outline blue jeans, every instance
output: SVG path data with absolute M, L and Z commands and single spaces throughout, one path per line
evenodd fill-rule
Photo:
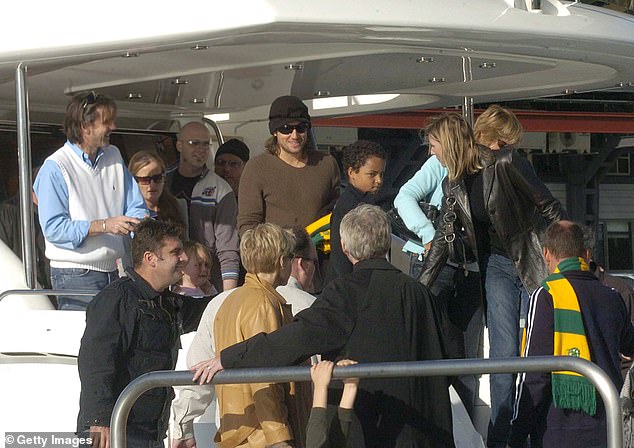
M 520 321 L 525 322 L 526 320 L 529 297 L 520 280 L 511 259 L 503 255 L 491 254 L 486 265 L 485 283 L 487 311 L 487 322 L 489 333 L 490 358 L 502 358 L 519 356 L 521 338 Z M 506 446 L 507 438 L 509 433 L 515 397 L 515 374 L 491 374 L 490 379 L 491 409 L 491 418 L 489 424 L 487 442 L 488 447 Z
M 51 267 L 51 280 L 52 288 L 62 290 L 66 289 L 79 290 L 100 291 L 111 282 L 118 278 L 118 273 L 116 270 L 111 272 L 103 272 L 80 268 L 59 268 Z M 74 296 L 59 296 L 57 299 L 59 310 L 85 310 L 89 302 L 92 300 L 93 296 Z

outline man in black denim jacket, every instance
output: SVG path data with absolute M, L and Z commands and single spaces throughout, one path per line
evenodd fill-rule
M 180 336 L 184 327 L 189 331 L 193 330 L 206 304 L 172 294 L 168 288 L 182 277 L 187 260 L 179 235 L 179 229 L 170 224 L 148 219 L 139 224 L 132 242 L 132 258 L 135 268 L 128 271 L 128 275 L 114 282 L 100 292 L 86 310 L 86 326 L 79 353 L 78 363 L 81 386 L 78 432 L 90 431 L 94 447 L 109 448 L 110 417 L 118 396 L 128 383 L 146 372 L 174 369 L 176 362 Z M 142 395 L 131 410 L 127 427 L 127 446 L 160 447 L 165 436 L 173 392 L 171 388 L 155 388 Z

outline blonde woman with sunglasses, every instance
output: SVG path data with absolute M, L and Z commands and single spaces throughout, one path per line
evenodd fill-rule
M 135 153 L 130 160 L 128 165 L 129 170 L 134 177 L 139 186 L 140 190 L 150 214 L 150 217 L 164 221 L 170 221 L 182 227 L 184 232 L 184 236 L 186 236 L 187 205 L 185 201 L 175 198 L 169 191 L 165 189 L 166 169 L 164 161 L 156 152 L 147 150 L 142 150 Z

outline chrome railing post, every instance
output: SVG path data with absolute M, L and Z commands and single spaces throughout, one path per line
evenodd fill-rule
M 33 210 L 30 131 L 27 76 L 27 66 L 23 63 L 19 63 L 16 69 L 15 76 L 16 106 L 16 117 L 19 175 L 19 190 L 22 245 L 22 259 L 24 267 L 25 279 L 27 287 L 33 290 L 36 286 L 35 244 Z
M 204 117 L 203 116 L 202 121 L 210 127 L 212 128 L 216 136 L 218 143 L 219 146 L 223 144 L 224 142 L 224 137 L 221 130 L 220 129 L 216 122 L 208 118 Z
M 592 382 L 601 396 L 606 410 L 607 428 L 607 447 L 612 448 L 621 448 L 623 441 L 622 425 L 619 394 L 607 374 L 596 365 L 581 358 L 544 356 L 524 358 L 468 359 L 388 363 L 371 363 L 335 368 L 333 378 L 357 377 L 362 378 L 386 378 L 420 376 L 438 376 L 462 374 L 558 371 L 573 371 L 581 374 Z M 160 371 L 145 374 L 135 379 L 123 390 L 116 403 L 112 413 L 110 433 L 112 448 L 125 448 L 127 420 L 135 401 L 145 392 L 155 387 L 193 385 L 191 371 Z M 284 367 L 280 368 L 256 368 L 227 370 L 219 373 L 214 377 L 213 384 L 306 381 L 310 381 L 310 372 L 308 367 Z
M 7 290 L 0 293 L 0 302 L 6 297 L 12 295 L 51 295 L 58 296 L 63 295 L 86 296 L 95 296 L 100 292 L 97 290 L 66 290 L 44 289 L 19 289 L 14 290 Z

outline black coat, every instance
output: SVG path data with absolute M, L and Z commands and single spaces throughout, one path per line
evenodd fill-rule
M 508 255 L 513 261 L 518 275 L 528 293 L 537 289 L 547 274 L 540 241 L 540 234 L 550 223 L 568 218 L 561 204 L 541 181 L 528 161 L 514 149 L 506 148 L 494 152 L 488 149 L 480 148 L 480 162 L 483 167 L 484 202 L 488 216 Z M 443 192 L 446 199 L 451 193 L 456 199 L 455 211 L 457 216 L 454 228 L 464 228 L 465 241 L 474 254 L 478 253 L 469 197 L 463 179 L 451 183 L 446 177 L 443 183 Z M 447 260 L 449 253 L 449 246 L 445 239 L 446 227 L 439 221 L 430 251 L 425 259 L 421 281 L 428 286 L 432 284 Z M 441 221 L 446 212 L 446 202 L 444 199 L 441 214 Z M 451 260 L 457 262 L 462 260 Z
M 329 358 L 348 358 L 362 363 L 373 362 L 391 362 L 441 359 L 447 357 L 442 331 L 443 319 L 435 305 L 433 297 L 424 286 L 398 270 L 382 258 L 357 262 L 352 272 L 332 281 L 311 307 L 299 313 L 292 323 L 270 334 L 259 334 L 244 342 L 221 351 L 221 363 L 225 368 L 282 366 L 300 363 L 313 354 L 320 353 Z M 453 447 L 452 419 L 448 388 L 448 379 L 444 377 L 413 378 L 361 380 L 355 406 L 356 419 L 350 430 L 349 447 Z

